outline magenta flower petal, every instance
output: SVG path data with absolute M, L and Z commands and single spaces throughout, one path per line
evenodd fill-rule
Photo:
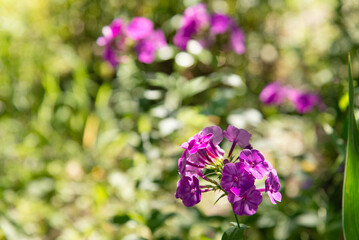
M 154 45 L 153 42 L 144 40 L 140 40 L 135 49 L 138 54 L 138 57 L 139 61 L 144 63 L 149 64 L 153 62 L 155 57 L 155 50 L 156 50 Z
M 246 170 L 253 174 L 253 176 L 257 179 L 261 179 L 264 177 L 263 176 L 267 175 L 272 168 L 272 166 L 264 157 L 258 150 L 254 149 L 250 150 L 251 149 L 243 149 L 239 157 L 242 163 L 244 161 Z
M 204 161 L 201 156 L 197 153 L 190 155 L 186 149 L 178 161 L 178 170 L 179 174 L 181 177 L 186 176 L 190 176 L 190 177 L 194 176 L 199 177 L 203 177 L 202 171 L 204 167 Z
M 239 146 L 243 148 L 247 147 L 249 145 L 249 141 L 251 137 L 251 134 L 245 130 L 243 129 L 239 129 L 231 125 L 229 125 L 227 129 L 227 131 L 223 131 L 223 134 L 226 139 L 230 142 L 235 143 Z
M 226 32 L 232 24 L 232 19 L 228 16 L 224 14 L 214 14 L 211 16 L 210 25 L 210 32 L 213 34 L 222 34 Z
M 103 32 L 104 36 L 109 37 L 115 38 L 116 37 L 120 35 L 123 29 L 124 23 L 122 19 L 118 18 L 117 18 L 112 21 L 112 22 L 109 26 L 110 30 L 110 34 L 105 34 L 106 29 L 103 29 Z
M 273 169 L 268 175 L 265 181 L 265 190 L 270 198 L 271 202 L 276 205 L 276 201 L 280 202 L 281 200 L 281 193 L 279 192 L 280 186 L 279 179 L 275 170 Z
M 194 177 L 190 177 L 184 176 L 178 181 L 177 186 L 177 190 L 175 196 L 176 198 L 180 198 L 185 206 L 189 207 L 193 206 L 201 201 L 201 191 L 199 187 L 199 182 L 197 178 L 193 176 Z
M 230 44 L 233 50 L 236 54 L 240 55 L 244 53 L 246 49 L 244 44 L 245 38 L 243 31 L 238 27 L 233 27 L 231 32 L 230 35 Z
M 221 128 L 217 126 L 209 126 L 211 127 L 207 127 L 203 129 L 202 128 L 202 132 L 206 134 L 210 133 L 213 134 L 212 141 L 214 145 L 218 145 L 223 139 L 223 132 Z
M 261 102 L 265 104 L 273 105 L 277 105 L 282 104 L 286 97 L 288 92 L 286 87 L 284 87 L 278 83 L 276 82 L 275 82 L 267 85 L 261 92 L 259 97 Z
M 197 134 L 190 138 L 188 142 L 181 145 L 181 147 L 189 151 L 190 154 L 192 154 L 196 153 L 199 149 L 203 149 L 207 147 L 211 138 L 212 138 L 213 134 L 211 133 L 205 134 L 201 132 Z
M 117 57 L 116 53 L 112 48 L 111 46 L 105 46 L 104 52 L 103 54 L 103 58 L 104 60 L 109 62 L 113 67 L 116 67 L 119 63 L 120 62 L 118 57 Z
M 279 202 L 281 202 L 281 199 L 282 197 L 280 192 L 273 192 L 273 193 L 271 192 L 267 192 L 268 196 L 269 196 L 271 201 L 273 204 L 277 204 L 277 200 Z
M 175 35 L 173 39 L 174 44 L 180 49 L 182 50 L 186 50 L 188 41 L 191 39 L 191 35 L 187 35 L 183 32 L 185 31 L 178 31 Z
M 245 164 L 241 162 L 237 162 L 235 163 L 231 163 L 225 164 L 224 168 L 223 169 L 221 183 L 222 188 L 228 192 L 231 188 L 236 188 L 242 190 L 240 191 L 244 191 L 255 185 L 254 184 L 255 180 L 253 176 L 245 169 Z
M 143 62 L 148 64 L 153 62 L 155 58 L 155 56 L 156 50 L 162 47 L 167 46 L 167 43 L 164 34 L 161 30 L 155 30 L 150 33 L 146 38 L 139 40 L 138 44 L 136 45 L 135 49 L 138 54 L 139 61 Z
M 97 44 L 100 46 L 103 46 L 108 45 L 117 37 L 122 33 L 124 23 L 123 23 L 122 19 L 117 18 L 116 20 L 115 18 L 109 26 L 104 26 L 102 29 L 103 36 L 98 38 L 97 40 Z
M 135 40 L 139 40 L 144 38 L 148 36 L 152 31 L 153 29 L 153 25 L 152 21 L 144 17 L 137 17 L 133 18 L 127 27 L 126 32 L 127 30 L 127 35 L 131 38 Z
M 188 41 L 192 38 L 192 36 L 196 34 L 204 28 L 209 24 L 209 16 L 207 12 L 206 5 L 204 4 L 197 4 L 186 9 L 182 18 L 181 22 L 181 26 L 178 30 L 173 39 L 174 44 L 182 50 L 186 50 L 187 45 Z
M 311 112 L 316 105 L 320 103 L 320 98 L 317 94 L 309 93 L 305 93 L 300 91 L 296 89 L 291 89 L 288 93 L 288 97 L 295 107 L 298 113 L 302 114 L 305 113 Z
M 196 23 L 197 32 L 199 29 L 204 27 L 208 25 L 210 20 L 210 17 L 208 13 L 207 12 L 207 8 L 205 4 L 201 3 L 190 7 L 185 10 L 183 19 L 182 20 L 182 25 L 185 26 L 186 26 L 188 22 L 194 20 Z
M 260 192 L 253 186 L 254 187 L 252 187 L 245 191 L 232 191 L 233 189 L 228 192 L 228 199 L 230 199 L 233 201 L 229 201 L 234 204 L 233 205 L 233 210 L 236 215 L 251 215 L 255 214 L 257 210 L 259 205 L 262 201 L 262 196 Z

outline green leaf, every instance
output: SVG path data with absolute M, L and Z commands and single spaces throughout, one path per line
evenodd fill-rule
M 130 220 L 130 217 L 126 214 L 122 215 L 117 215 L 112 218 L 111 221 L 114 224 L 121 225 L 125 223 Z
M 359 235 L 359 190 L 359 183 L 358 179 L 359 167 L 359 134 L 358 127 L 356 123 L 354 112 L 354 89 L 352 76 L 351 72 L 351 68 L 350 53 L 348 59 L 348 67 L 349 89 L 349 114 L 348 118 L 349 122 L 346 160 L 344 180 L 343 199 L 343 224 L 345 239 L 349 240 L 352 239 L 356 239 Z
M 172 213 L 164 214 L 157 210 L 153 210 L 150 216 L 148 220 L 147 218 L 147 225 L 150 229 L 152 233 L 154 233 L 156 229 L 163 225 L 166 220 L 174 216 L 175 214 L 176 213 Z
M 239 228 L 238 226 L 230 227 L 230 228 L 226 230 L 222 236 L 221 240 L 239 240 L 244 239 L 244 230 L 246 227 L 246 226 L 241 224 Z
M 214 205 L 223 197 L 226 196 L 226 193 L 224 193 L 219 197 L 218 198 L 215 202 Z

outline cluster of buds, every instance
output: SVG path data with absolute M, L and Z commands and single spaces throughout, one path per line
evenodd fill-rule
M 135 17 L 127 24 L 120 18 L 114 19 L 110 25 L 102 28 L 103 35 L 97 39 L 97 45 L 104 47 L 103 58 L 104 60 L 109 62 L 115 68 L 119 63 L 124 62 L 126 58 L 126 54 L 130 49 L 130 47 L 134 45 L 134 49 L 138 56 L 138 61 L 148 64 L 154 61 L 156 50 L 167 45 L 167 43 L 163 31 L 159 29 L 154 30 L 154 25 L 152 21 L 143 17 Z
M 177 184 L 177 189 L 175 197 L 181 199 L 184 205 L 188 207 L 192 207 L 201 201 L 201 194 L 205 192 L 218 190 L 223 192 L 222 196 L 228 196 L 228 200 L 233 208 L 233 212 L 237 215 L 253 215 L 262 201 L 262 193 L 267 193 L 272 203 L 275 204 L 281 201 L 280 185 L 276 170 L 271 165 L 258 150 L 252 148 L 249 142 L 251 134 L 243 129 L 239 129 L 230 125 L 224 132 L 220 127 L 216 126 L 207 127 L 181 145 L 184 151 L 178 162 L 180 179 Z M 232 145 L 226 158 L 225 151 L 218 146 L 222 141 L 225 137 Z M 265 184 L 264 188 L 257 188 L 255 184 L 256 179 L 259 180 L 265 178 Z M 243 148 L 238 157 L 233 155 L 235 147 Z M 200 185 L 200 179 L 207 181 L 206 185 Z
M 230 16 L 220 13 L 213 13 L 211 14 L 207 12 L 207 8 L 205 4 L 201 3 L 190 7 L 186 9 L 182 18 L 180 27 L 175 35 L 173 40 L 175 45 L 182 50 L 186 50 L 187 44 L 191 39 L 195 39 L 204 47 L 209 47 L 214 41 L 216 36 L 228 33 L 229 35 L 229 45 L 232 50 L 237 54 L 243 54 L 245 51 L 245 47 L 244 43 L 245 37 L 243 32 L 241 28 L 237 26 L 235 22 Z

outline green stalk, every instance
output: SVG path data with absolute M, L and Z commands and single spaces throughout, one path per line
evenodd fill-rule
M 237 223 L 238 228 L 240 228 L 239 220 L 238 219 L 237 215 L 233 212 L 234 215 Z
M 350 53 L 348 56 L 348 67 L 349 89 L 349 108 L 348 119 L 349 123 L 348 128 L 348 137 L 346 158 L 344 178 L 343 195 L 343 222 L 344 236 L 346 240 L 358 239 L 359 233 L 359 179 L 358 175 L 359 173 L 359 133 L 354 113 L 354 87 L 351 70 L 351 64 Z

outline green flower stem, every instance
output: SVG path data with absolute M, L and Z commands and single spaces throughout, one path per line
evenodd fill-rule
M 238 228 L 240 228 L 239 220 L 238 219 L 237 215 L 233 212 L 234 215 L 237 223 Z M 233 205 L 232 203 L 232 207 L 233 209 Z

